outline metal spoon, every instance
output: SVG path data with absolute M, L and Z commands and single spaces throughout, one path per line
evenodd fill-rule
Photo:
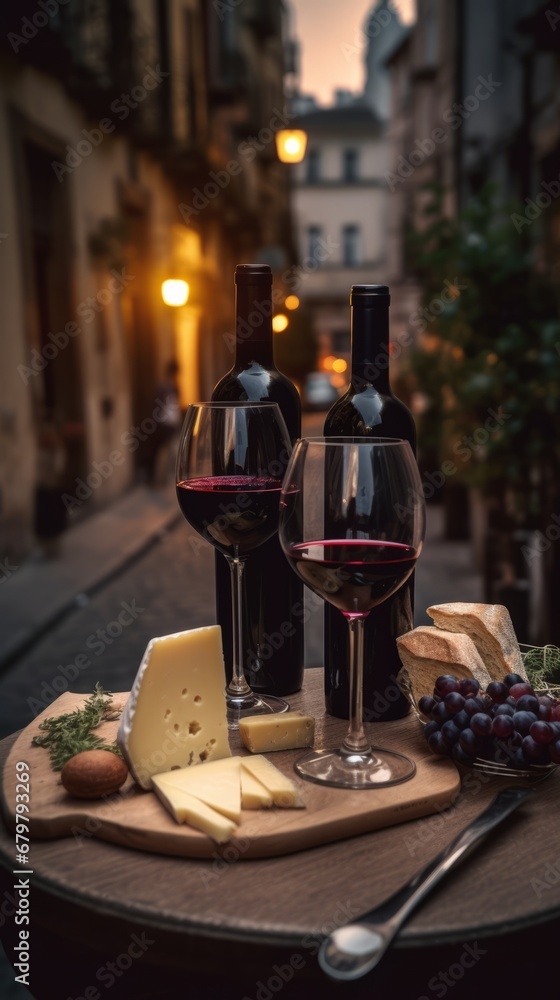
M 508 787 L 500 792 L 490 806 L 486 809 L 457 836 L 453 841 L 406 884 L 379 906 L 368 912 L 357 922 L 338 928 L 323 941 L 318 956 L 320 967 L 331 978 L 339 980 L 352 980 L 363 976 L 376 966 L 414 908 L 451 869 L 471 851 L 478 842 L 509 815 L 534 792 L 531 788 Z

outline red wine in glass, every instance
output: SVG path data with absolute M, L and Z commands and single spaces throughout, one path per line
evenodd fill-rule
M 177 497 L 182 513 L 193 527 L 225 555 L 232 555 L 236 549 L 240 558 L 270 538 L 278 529 L 279 503 L 281 480 L 262 476 L 206 476 L 177 483 Z
M 357 614 L 366 614 L 375 606 L 396 592 L 413 571 L 419 553 L 414 547 L 400 543 L 358 539 L 344 540 L 337 539 L 306 542 L 292 546 L 286 554 L 295 571 L 326 600 L 341 611 L 347 617 Z

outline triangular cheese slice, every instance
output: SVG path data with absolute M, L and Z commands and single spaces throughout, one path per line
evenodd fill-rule
M 155 775 L 153 781 L 155 790 L 164 805 L 178 823 L 187 823 L 194 828 L 206 834 L 218 843 L 223 843 L 231 839 L 237 828 L 236 824 L 208 806 L 200 800 L 178 788 L 167 785 L 160 781 L 160 775 Z
M 304 808 L 305 804 L 296 786 L 263 755 L 254 755 L 250 757 L 241 757 L 241 763 L 242 769 L 246 770 L 269 791 L 272 796 L 274 805 L 286 808 Z
M 236 823 L 241 821 L 241 778 L 239 758 L 231 757 L 191 767 L 177 769 L 154 776 L 153 781 L 157 777 L 160 787 L 179 789 L 191 795 Z
M 241 803 L 243 809 L 252 810 L 271 807 L 273 804 L 273 798 L 271 794 L 260 781 L 258 781 L 246 768 L 241 768 Z

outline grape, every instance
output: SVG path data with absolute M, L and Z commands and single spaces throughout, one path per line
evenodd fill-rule
M 461 732 L 455 724 L 453 720 L 448 720 L 442 725 L 441 730 L 442 735 L 449 746 L 451 746 L 455 744 L 459 738 Z
M 470 753 L 476 756 L 480 748 L 480 740 L 471 729 L 466 729 L 461 732 L 458 743 L 464 751 Z
M 531 726 L 533 722 L 537 721 L 537 717 L 533 712 L 526 711 L 515 712 L 513 718 L 514 725 L 517 732 L 524 736 L 528 735 Z
M 534 739 L 537 744 L 546 745 L 553 741 L 555 737 L 555 730 L 545 721 L 537 721 L 532 724 L 529 731 L 530 737 Z
M 531 712 L 538 716 L 539 710 L 539 703 L 537 698 L 533 695 L 522 695 L 517 702 L 517 711 L 524 711 Z
M 515 685 L 524 683 L 523 678 L 518 674 L 514 673 L 510 673 L 504 677 L 504 683 L 508 688 L 508 689 Z
M 551 761 L 556 764 L 560 764 L 560 737 L 553 742 L 553 743 L 549 745 L 549 750 Z
M 487 687 L 486 692 L 491 698 L 493 702 L 500 704 L 506 701 L 509 694 L 509 689 L 504 683 L 496 682 L 491 682 Z
M 424 729 L 424 734 L 427 741 L 432 734 L 433 733 L 439 731 L 440 727 L 438 721 L 431 721 L 427 723 Z
M 431 713 L 436 704 L 436 702 L 434 698 L 426 695 L 420 698 L 418 704 L 419 710 L 426 716 L 430 716 Z
M 525 756 L 530 762 L 544 764 L 548 763 L 550 760 L 550 755 L 547 747 L 535 741 L 531 735 L 528 735 L 523 738 L 522 749 Z
M 470 718 L 467 712 L 464 709 L 454 715 L 453 720 L 455 724 L 460 730 L 464 729 L 470 725 Z
M 503 704 L 498 706 L 496 713 L 496 716 L 500 715 L 513 716 L 515 711 L 513 707 L 507 704 Z
M 534 691 L 531 685 L 524 683 L 518 683 L 509 688 L 509 696 L 517 700 L 524 695 L 534 695 Z
M 552 710 L 551 706 L 545 703 L 543 704 L 541 699 L 539 699 L 539 706 L 538 715 L 540 720 L 546 721 L 550 721 L 552 714 Z
M 464 708 L 465 698 L 459 693 L 451 690 L 445 697 L 444 702 L 446 709 L 454 715 L 459 712 Z
M 459 692 L 459 683 L 453 675 L 442 675 L 435 680 L 435 689 L 442 697 L 453 691 Z
M 473 696 L 477 695 L 480 689 L 480 684 L 475 678 L 464 678 L 459 683 L 459 693 L 465 697 Z
M 471 697 L 466 700 L 464 705 L 464 709 L 470 717 L 483 709 L 483 704 L 481 699 L 477 697 Z
M 433 752 L 439 755 L 448 755 L 448 750 L 441 732 L 435 732 L 428 738 L 428 746 Z
M 451 717 L 443 702 L 441 702 L 435 706 L 431 714 L 431 718 L 441 724 L 446 721 Z
M 457 763 L 467 766 L 472 766 L 472 765 L 476 757 L 465 751 L 457 742 L 452 749 L 452 755 Z
M 478 711 L 471 719 L 471 728 L 474 733 L 479 736 L 485 736 L 491 733 L 492 727 L 492 721 L 488 715 Z
M 512 716 L 497 714 L 492 723 L 492 733 L 500 739 L 507 739 L 514 733 L 514 724 Z
M 554 707 L 551 712 L 551 721 L 555 721 L 560 722 L 560 704 Z

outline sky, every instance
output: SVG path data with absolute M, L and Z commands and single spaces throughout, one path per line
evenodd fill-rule
M 292 16 L 292 34 L 299 40 L 301 48 L 301 93 L 315 95 L 321 104 L 332 104 L 334 88 L 340 87 L 360 92 L 364 82 L 364 61 L 367 38 L 362 32 L 366 16 L 375 5 L 375 0 L 291 0 Z M 402 20 L 408 23 L 413 19 L 415 0 L 394 0 L 394 4 L 399 10 Z

